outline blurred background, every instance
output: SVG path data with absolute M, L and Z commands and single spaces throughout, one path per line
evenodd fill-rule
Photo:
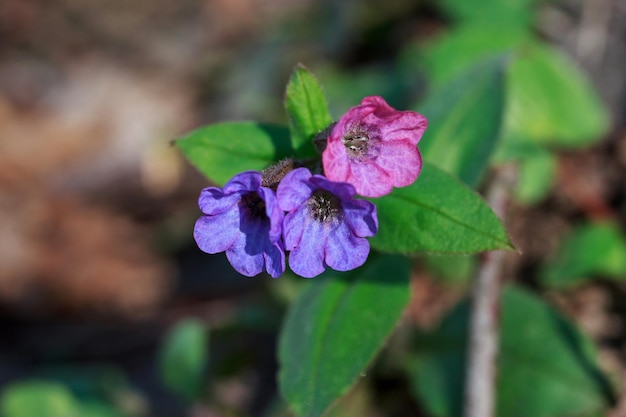
M 520 177 L 507 221 L 512 238 L 523 253 L 507 257 L 507 279 L 544 293 L 597 343 L 601 367 L 618 386 L 625 376 L 626 340 L 626 245 L 623 235 L 626 219 L 626 3 L 622 0 L 568 0 L 543 2 L 524 0 L 455 1 L 295 0 L 0 0 L 0 413 L 5 417 L 288 416 L 276 390 L 276 337 L 284 312 L 303 280 L 287 275 L 275 281 L 264 275 L 250 280 L 233 272 L 223 255 L 201 254 L 192 239 L 199 191 L 209 183 L 180 156 L 170 140 L 199 126 L 218 121 L 248 119 L 287 123 L 282 107 L 284 88 L 295 63 L 302 62 L 322 81 L 334 118 L 368 95 L 383 95 L 396 109 L 419 108 L 419 100 L 458 71 L 490 54 L 512 50 L 529 41 L 540 51 L 538 77 L 518 67 L 506 82 L 512 92 L 532 94 L 529 101 L 509 105 L 519 112 L 503 128 L 504 143 L 522 144 L 523 151 L 502 151 L 494 163 L 512 160 L 520 166 Z M 413 299 L 405 321 L 419 328 L 431 329 L 464 293 L 474 263 L 471 257 L 452 262 L 424 259 L 416 261 Z M 388 416 L 439 415 L 410 391 L 408 379 L 388 363 L 376 363 L 364 390 L 357 389 L 335 415 Z M 618 395 L 611 407 L 614 416 L 626 415 L 626 399 Z

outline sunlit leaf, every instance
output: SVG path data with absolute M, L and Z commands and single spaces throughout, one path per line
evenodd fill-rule
M 261 170 L 275 162 L 293 154 L 289 136 L 289 131 L 286 127 L 252 122 L 224 122 L 203 127 L 191 133 L 175 142 L 190 162 L 202 173 L 218 185 L 223 185 L 234 175 L 247 170 Z
M 407 253 L 428 252 L 454 254 L 468 254 L 497 249 L 513 249 L 512 245 L 503 226 L 498 218 L 480 196 L 458 180 L 429 163 L 425 163 L 421 174 L 413 185 L 396 189 L 389 195 L 373 200 L 377 207 L 379 223 L 379 231 L 370 241 L 372 246 L 384 252 Z
M 316 134 L 325 129 L 332 121 L 321 86 L 315 77 L 303 65 L 298 65 L 294 70 L 287 86 L 285 106 L 290 122 L 290 129 L 293 148 L 298 157 L 316 157 L 316 151 L 312 141 Z

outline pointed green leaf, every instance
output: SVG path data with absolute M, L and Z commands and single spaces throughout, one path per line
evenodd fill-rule
M 557 287 L 567 287 L 579 284 L 596 276 L 619 279 L 626 279 L 626 239 L 618 226 L 611 223 L 599 223 L 580 226 L 564 239 L 555 260 L 543 266 L 542 276 L 543 282 L 547 285 Z
M 285 106 L 290 122 L 290 129 L 293 147 L 298 157 L 316 157 L 316 151 L 312 141 L 316 134 L 328 127 L 332 120 L 321 86 L 315 77 L 300 63 L 293 72 L 286 91 Z
M 175 142 L 190 162 L 202 173 L 215 183 L 222 186 L 233 176 L 243 171 L 250 170 L 261 170 L 281 159 L 292 155 L 288 129 L 282 126 L 252 122 L 226 122 L 209 125 L 194 131 Z
M 295 414 L 300 417 L 319 417 L 359 379 L 391 333 L 409 299 L 408 279 L 410 267 L 408 260 L 402 257 L 380 256 L 369 260 L 366 266 L 346 274 L 331 271 L 315 279 L 302 292 L 290 310 L 280 336 L 279 349 L 280 370 L 279 377 L 280 389 Z
M 434 90 L 419 108 L 420 112 L 426 116 L 429 122 L 429 126 L 419 146 L 426 160 L 457 176 L 470 186 L 476 186 L 487 167 L 498 138 L 504 115 L 503 111 L 505 98 L 504 89 L 504 69 L 505 61 L 501 56 L 481 62 L 448 83 Z
M 425 163 L 421 174 L 413 185 L 396 189 L 389 195 L 373 200 L 377 207 L 379 223 L 379 231 L 370 241 L 372 246 L 384 252 L 405 253 L 416 253 L 421 252 L 470 254 L 488 250 L 505 249 L 513 249 L 506 232 L 499 219 L 479 195 L 458 180 L 429 163 Z
M 187 319 L 177 324 L 167 335 L 159 355 L 159 368 L 160 376 L 164 384 L 171 390 L 182 397 L 190 401 L 196 399 L 200 393 L 202 381 L 207 364 L 208 338 L 207 330 L 202 322 L 192 319 Z
M 574 325 L 541 300 L 520 288 L 510 287 L 504 291 L 502 301 L 501 338 L 498 362 L 496 417 L 569 417 L 573 416 L 590 417 L 597 415 L 611 404 L 613 394 L 607 380 L 596 363 L 595 354 L 591 341 L 578 331 Z M 416 340 L 417 352 L 410 366 L 411 380 L 414 393 L 433 417 L 462 417 L 464 370 L 466 366 L 467 333 L 469 313 L 469 303 L 463 302 L 445 318 L 439 328 L 431 334 L 423 335 Z

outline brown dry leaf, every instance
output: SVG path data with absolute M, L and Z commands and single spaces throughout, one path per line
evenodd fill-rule
M 28 196 L 19 196 L 19 204 L 13 207 L 4 200 L 0 207 L 0 228 L 5 232 L 0 235 L 0 263 L 3 267 L 0 271 L 0 301 L 26 313 L 73 312 L 83 310 L 133 315 L 145 313 L 156 307 L 166 294 L 172 274 L 171 267 L 148 250 L 145 232 L 122 217 L 96 207 L 91 207 L 70 198 L 32 194 Z

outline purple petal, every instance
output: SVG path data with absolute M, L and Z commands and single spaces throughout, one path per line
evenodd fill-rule
M 280 238 L 282 234 L 282 229 L 284 213 L 278 205 L 278 201 L 274 192 L 274 191 L 266 187 L 259 187 L 258 194 L 265 203 L 266 209 L 266 213 L 270 222 L 269 237 L 272 242 L 277 242 Z
M 369 254 L 370 246 L 367 239 L 355 236 L 345 223 L 341 223 L 338 227 L 331 231 L 326 242 L 325 255 L 326 264 L 331 268 L 340 271 L 346 271 L 354 269 L 364 264 Z
M 312 175 L 307 168 L 297 168 L 286 175 L 281 181 L 277 189 L 277 197 L 280 208 L 285 211 L 293 211 L 302 205 L 310 196 L 312 192 L 312 188 L 308 181 Z
M 274 243 L 265 247 L 264 253 L 265 267 L 268 273 L 274 278 L 281 276 L 284 272 L 286 268 L 285 261 L 285 253 L 283 249 L 279 243 Z
M 213 216 L 203 216 L 198 219 L 195 225 L 194 232 L 194 237 L 200 249 L 206 253 L 215 254 L 227 250 L 237 239 L 240 233 L 239 228 L 239 214 L 238 210 L 231 210 L 221 214 Z
M 256 171 L 246 171 L 236 175 L 229 180 L 224 187 L 224 192 L 227 194 L 238 192 L 251 191 L 257 191 L 261 186 L 261 173 Z
M 216 215 L 231 209 L 235 205 L 237 204 L 241 197 L 238 193 L 227 195 L 220 189 L 216 187 L 208 187 L 201 191 L 199 199 L 199 207 L 204 214 L 211 215 Z
M 287 214 L 284 219 L 283 224 L 283 233 L 285 246 L 286 250 L 292 250 L 299 245 L 307 222 L 312 221 L 308 216 L 307 211 L 308 211 L 306 206 L 302 204 L 297 210 Z
M 233 268 L 242 275 L 250 277 L 256 276 L 263 271 L 264 260 L 263 253 L 249 254 L 240 246 L 234 246 L 226 251 L 226 255 Z
M 314 175 L 309 181 L 317 187 L 328 191 L 332 193 L 342 199 L 350 199 L 354 197 L 356 193 L 356 191 L 353 185 L 345 182 L 338 182 L 332 181 L 325 177 L 320 175 Z
M 342 206 L 344 213 L 344 220 L 347 225 L 354 234 L 359 237 L 370 237 L 375 235 L 378 230 L 378 223 L 376 207 L 373 203 L 365 200 L 351 200 L 349 201 L 342 201 Z
M 320 274 L 325 270 L 324 259 L 324 248 L 326 240 L 326 235 L 324 229 L 324 225 L 316 221 L 307 221 L 299 243 L 290 253 L 289 258 L 289 264 L 294 273 L 306 278 L 311 278 Z
M 264 248 L 270 244 L 268 237 L 269 229 L 269 224 L 268 220 L 249 219 L 241 217 L 238 228 L 238 236 L 234 243 L 226 252 L 227 257 L 234 269 L 243 275 L 248 276 L 253 276 L 258 274 L 263 271 L 264 259 Z

